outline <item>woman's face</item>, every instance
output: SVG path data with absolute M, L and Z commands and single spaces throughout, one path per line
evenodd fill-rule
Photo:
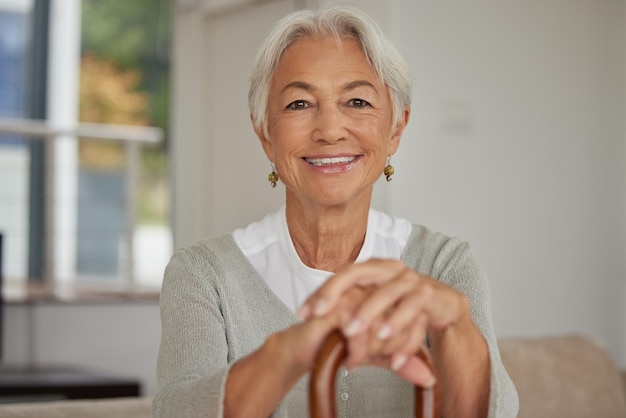
M 388 157 L 396 151 L 400 137 L 408 119 L 409 109 L 405 110 L 399 123 L 392 121 L 392 105 L 387 88 L 378 78 L 357 43 L 345 38 L 339 45 L 334 37 L 300 39 L 290 46 L 283 55 L 272 78 L 269 95 L 267 137 L 261 130 L 257 132 L 267 156 L 275 165 L 281 181 L 285 184 L 288 194 L 293 194 L 302 203 L 328 206 L 343 205 L 361 201 L 369 203 L 373 184 L 382 173 Z

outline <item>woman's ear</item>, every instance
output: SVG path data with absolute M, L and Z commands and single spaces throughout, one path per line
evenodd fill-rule
M 250 116 L 255 133 L 260 141 L 262 147 L 267 157 L 270 161 L 274 161 L 274 154 L 273 145 L 267 134 L 265 129 L 261 126 L 258 127 L 252 114 Z
M 409 121 L 410 117 L 410 107 L 406 106 L 403 110 L 401 116 L 393 129 L 392 134 L 390 139 L 389 150 L 389 155 L 393 155 L 396 151 L 399 145 L 401 137 Z

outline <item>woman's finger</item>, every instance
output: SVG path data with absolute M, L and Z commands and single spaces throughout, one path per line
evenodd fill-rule
M 405 380 L 414 385 L 425 388 L 431 388 L 436 382 L 436 378 L 433 372 L 430 368 L 419 356 L 416 350 L 416 354 L 406 355 L 398 355 L 390 357 L 379 357 L 370 364 L 389 369 Z
M 411 331 L 412 328 L 419 327 L 420 331 L 424 331 L 430 317 L 430 312 L 431 306 L 437 304 L 437 300 L 435 296 L 435 291 L 427 285 L 417 287 L 415 291 L 405 294 L 403 298 L 396 303 L 393 308 L 388 311 L 385 321 L 374 326 L 372 332 L 376 333 L 377 338 L 389 342 L 385 345 L 387 353 L 399 344 L 393 340 L 399 335 L 403 335 Z M 357 313 L 357 317 L 361 314 Z
M 424 295 L 420 291 L 422 287 L 422 277 L 413 271 L 404 271 L 387 283 L 381 285 L 374 291 L 369 296 L 361 305 L 356 312 L 350 323 L 343 324 L 343 330 L 346 335 L 351 336 L 370 328 L 374 320 L 379 317 L 385 312 L 393 312 L 390 317 L 392 318 L 396 315 L 397 305 L 407 298 L 408 295 L 416 295 L 413 299 L 415 303 L 410 306 L 413 313 L 413 317 L 423 309 L 423 301 L 431 297 L 430 291 L 428 289 Z M 406 325 L 402 323 L 396 324 L 400 319 L 394 321 L 388 321 L 387 325 L 378 330 L 379 338 L 384 339 L 389 336 L 394 329 L 399 330 Z M 408 322 L 410 318 L 404 320 Z
M 395 370 L 396 374 L 414 385 L 426 388 L 431 388 L 436 382 L 436 378 L 430 369 L 417 355 L 413 355 L 406 358 L 400 367 Z M 392 365 L 394 361 L 392 358 Z
M 313 316 L 320 316 L 324 315 L 333 309 L 343 293 L 352 286 L 356 285 L 360 286 L 377 285 L 390 281 L 404 270 L 408 269 L 400 260 L 380 259 L 372 259 L 365 262 L 351 265 L 340 271 L 329 279 L 315 292 L 308 298 L 300 309 L 298 313 L 300 317 L 307 319 Z
M 378 332 L 383 339 L 388 339 L 401 330 L 411 326 L 412 321 L 419 315 L 424 314 L 428 315 L 428 330 L 435 330 L 443 329 L 458 322 L 469 309 L 469 303 L 466 296 L 449 287 L 442 284 L 427 276 L 421 276 L 415 288 L 407 292 L 394 306 L 387 315 L 387 320 Z M 367 321 L 368 301 L 364 302 L 355 314 L 357 319 L 363 318 Z
M 408 356 L 416 353 L 424 343 L 426 335 L 428 322 L 428 318 L 426 314 L 421 314 L 415 318 L 409 326 L 397 334 L 399 335 L 390 338 L 382 348 L 380 354 L 384 356 L 391 356 L 401 354 L 407 355 Z
M 357 367 L 369 364 L 374 364 L 375 360 L 369 355 L 368 346 L 368 337 L 365 333 L 352 338 L 347 338 L 347 355 L 344 363 L 345 367 L 351 370 Z
M 299 369 L 311 367 L 317 351 L 329 333 L 334 329 L 338 329 L 341 323 L 346 321 L 349 316 L 350 318 L 371 290 L 366 288 L 355 287 L 345 292 L 336 309 L 329 315 L 301 322 L 276 334 L 280 342 L 280 347 L 284 348 L 284 358 L 294 362 Z
M 342 324 L 349 322 L 372 291 L 370 288 L 363 288 L 355 286 L 345 291 L 341 298 L 336 304 L 335 308 L 329 314 L 335 321 L 337 328 L 341 328 Z
M 372 327 L 369 333 L 362 333 L 357 336 L 367 336 L 367 350 L 368 356 L 371 361 L 376 361 L 376 359 L 380 358 L 387 341 L 384 340 L 378 337 L 375 330 L 381 329 L 386 320 L 387 320 L 386 315 L 382 317 L 378 318 L 372 323 Z M 381 357 L 389 357 L 388 355 L 384 355 Z

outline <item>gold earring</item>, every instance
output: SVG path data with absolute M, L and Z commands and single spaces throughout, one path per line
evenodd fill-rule
M 390 163 L 390 157 L 388 157 L 387 164 L 387 166 L 385 167 L 383 172 L 386 178 L 386 181 L 389 182 L 392 180 L 392 175 L 394 175 L 395 171 L 393 166 Z
M 277 174 L 273 165 L 272 166 L 272 171 L 268 176 L 268 180 L 270 183 L 272 188 L 275 188 L 279 179 L 279 178 Z

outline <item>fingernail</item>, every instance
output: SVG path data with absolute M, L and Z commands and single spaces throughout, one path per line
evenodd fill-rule
M 313 312 L 315 316 L 321 316 L 325 314 L 327 309 L 327 304 L 324 300 L 320 299 L 321 300 L 316 301 L 313 308 Z
M 433 376 L 435 375 L 431 375 L 430 379 L 428 380 L 424 386 L 424 388 L 429 389 L 433 388 L 436 383 L 436 378 Z
M 351 337 L 357 334 L 361 327 L 361 322 L 357 319 L 356 319 L 351 322 L 345 330 L 344 332 L 346 336 Z
M 391 328 L 389 325 L 385 325 L 379 330 L 377 334 L 377 338 L 381 340 L 386 340 L 391 334 Z
M 407 361 L 408 357 L 404 355 L 399 355 L 393 359 L 391 366 L 392 370 L 396 371 L 400 369 Z

